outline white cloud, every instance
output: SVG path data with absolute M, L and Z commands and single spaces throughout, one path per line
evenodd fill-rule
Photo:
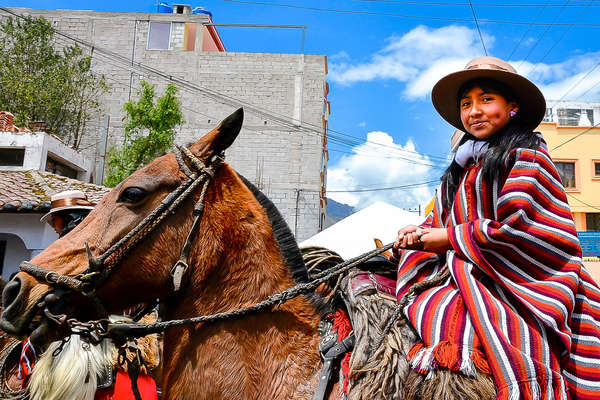
M 564 61 L 552 64 L 539 63 L 535 64 L 525 61 L 510 61 L 511 64 L 516 67 L 518 72 L 525 75 L 540 87 L 546 98 L 552 100 L 558 100 L 564 96 L 564 100 L 586 100 L 597 99 L 600 89 L 600 85 L 593 87 L 596 84 L 600 82 L 600 52 L 592 52 L 571 57 Z
M 337 61 L 346 60 L 350 59 L 350 58 L 349 54 L 345 51 L 342 50 L 328 57 L 329 59 L 329 61 Z
M 387 132 L 374 131 L 367 134 L 368 142 L 354 147 L 352 155 L 344 156 L 335 164 L 328 167 L 327 178 L 327 196 L 337 201 L 354 206 L 359 209 L 363 208 L 377 201 L 384 201 L 400 207 L 412 207 L 425 204 L 433 197 L 434 186 L 420 187 L 404 190 L 369 191 L 365 192 L 334 192 L 338 190 L 347 190 L 368 189 L 399 186 L 435 180 L 442 172 L 438 169 L 433 169 L 429 164 L 434 164 L 428 157 L 415 152 L 415 144 L 409 139 L 404 146 L 394 143 L 393 139 Z
M 429 95 L 432 87 L 444 75 L 462 69 L 469 60 L 483 54 L 477 30 L 461 26 L 451 25 L 435 29 L 424 26 L 419 26 L 400 36 L 389 37 L 381 50 L 374 54 L 365 62 L 351 62 L 348 56 L 338 62 L 331 61 L 328 80 L 344 85 L 377 80 L 395 80 L 405 84 L 403 94 L 409 100 L 421 99 Z M 540 87 L 547 99 L 559 99 L 575 84 L 585 76 L 585 81 L 581 81 L 564 99 L 590 100 L 600 95 L 600 83 L 594 88 L 588 91 L 594 84 L 600 82 L 600 52 L 591 52 L 568 57 L 563 61 L 552 64 L 540 63 L 535 64 L 528 61 L 508 60 L 520 73 L 524 74 Z M 484 34 L 484 40 L 488 50 L 493 48 L 495 37 Z M 584 75 L 598 65 L 588 76 Z M 524 41 L 521 46 L 528 46 Z
M 381 79 L 393 79 L 407 84 L 404 94 L 411 99 L 426 96 L 439 77 L 463 67 L 467 61 L 481 54 L 481 46 L 477 32 L 470 28 L 454 25 L 435 29 L 424 26 L 418 26 L 402 36 L 393 36 L 387 39 L 387 45 L 377 53 L 373 55 L 369 61 L 363 63 L 351 64 L 347 62 L 331 63 L 328 77 L 331 81 L 346 85 L 357 82 Z M 485 34 L 484 39 L 488 48 L 492 47 L 494 38 Z
M 366 125 L 366 122 L 363 121 L 359 123 L 358 126 L 361 127 L 366 127 L 367 123 Z

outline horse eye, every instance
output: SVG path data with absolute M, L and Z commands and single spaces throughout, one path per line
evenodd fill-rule
M 128 187 L 121 193 L 117 202 L 119 202 L 135 204 L 143 200 L 147 195 L 146 191 L 138 187 Z

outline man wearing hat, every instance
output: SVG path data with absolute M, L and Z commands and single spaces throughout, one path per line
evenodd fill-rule
M 94 208 L 94 204 L 87 200 L 87 196 L 81 190 L 69 190 L 57 193 L 51 196 L 51 210 L 40 219 L 41 222 L 46 222 L 53 227 L 57 234 L 61 237 L 65 235 L 77 226 L 89 213 Z

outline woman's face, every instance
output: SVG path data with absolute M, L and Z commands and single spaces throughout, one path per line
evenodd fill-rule
M 507 101 L 505 97 L 497 93 L 487 92 L 478 86 L 475 86 L 461 97 L 459 105 L 461 116 L 461 120 L 466 130 L 478 139 L 487 139 L 502 129 L 510 120 L 510 111 L 518 112 L 518 105 L 513 101 Z

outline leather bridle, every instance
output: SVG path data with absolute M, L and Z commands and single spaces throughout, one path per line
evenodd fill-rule
M 201 187 L 200 195 L 193 209 L 194 220 L 181 251 L 179 259 L 171 269 L 172 285 L 173 292 L 178 292 L 181 288 L 184 277 L 188 269 L 188 257 L 195 231 L 200 222 L 204 209 L 204 198 L 208 187 L 217 169 L 224 160 L 224 153 L 211 155 L 206 165 L 199 159 L 186 147 L 177 146 L 174 152 L 181 171 L 189 178 L 167 195 L 156 208 L 124 236 L 99 256 L 93 256 L 87 242 L 85 244 L 89 264 L 87 269 L 76 276 L 70 276 L 47 270 L 41 267 L 26 261 L 22 262 L 19 266 L 20 270 L 53 287 L 62 287 L 82 294 L 91 299 L 97 310 L 105 316 L 106 312 L 102 303 L 96 294 L 97 289 L 104 284 L 119 263 L 131 249 L 151 234 L 165 218 L 173 213 L 185 199 L 199 187 Z M 47 310 L 45 314 L 61 324 L 65 320 L 57 321 Z M 191 169 L 185 161 L 184 156 L 190 162 Z

